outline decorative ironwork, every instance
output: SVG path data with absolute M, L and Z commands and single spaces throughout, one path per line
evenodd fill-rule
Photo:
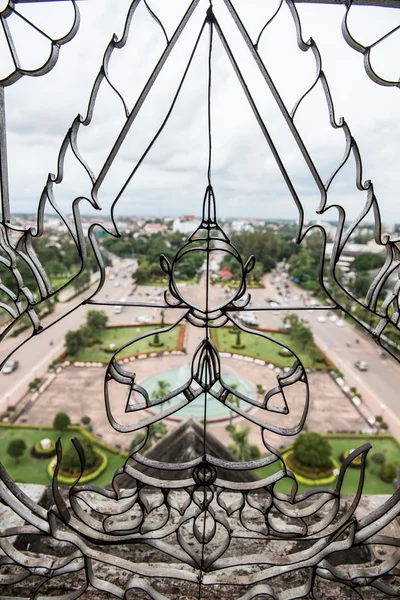
M 230 61 L 256 119 L 299 212 L 297 240 L 299 244 L 312 228 L 305 228 L 302 203 L 253 97 L 217 16 L 224 4 L 274 99 L 320 193 L 319 215 L 329 210 L 329 188 L 352 154 L 357 166 L 356 188 L 366 193 L 366 203 L 358 218 L 347 227 L 345 210 L 340 206 L 336 239 L 330 261 L 325 261 L 326 233 L 321 225 L 323 252 L 320 268 L 320 285 L 338 308 L 347 309 L 326 287 L 324 277 L 328 274 L 345 296 L 381 320 L 371 333 L 378 343 L 389 325 L 399 329 L 398 283 L 383 304 L 377 303 L 387 278 L 399 269 L 399 250 L 395 240 L 381 235 L 379 210 L 371 181 L 363 182 L 360 153 L 346 121 L 336 118 L 319 51 L 313 39 L 304 42 L 295 3 L 289 0 L 280 3 L 274 16 L 260 31 L 256 40 L 251 38 L 231 0 L 205 3 L 192 0 L 171 38 L 148 1 L 142 3 L 158 25 L 165 40 L 164 50 L 131 110 L 107 71 L 111 56 L 125 46 L 140 0 L 132 1 L 121 38 L 113 37 L 106 50 L 84 117 L 76 116 L 60 148 L 57 174 L 48 176 L 39 204 L 36 230 L 19 231 L 9 223 L 5 197 L 6 183 L 5 145 L 1 148 L 3 215 L 1 229 L 2 268 L 10 269 L 18 286 L 17 295 L 0 283 L 0 291 L 10 300 L 1 304 L 12 320 L 1 336 L 6 336 L 25 314 L 30 318 L 35 336 L 44 331 L 36 310 L 55 294 L 34 249 L 35 239 L 43 234 L 45 204 L 50 204 L 62 218 L 80 255 L 80 274 L 86 269 L 87 251 L 80 215 L 80 203 L 85 200 L 100 211 L 98 193 L 131 126 L 137 118 L 149 92 L 193 13 L 206 8 L 203 20 L 178 88 L 161 126 L 117 194 L 111 212 L 115 237 L 119 234 L 114 215 L 115 205 L 165 127 L 179 95 L 201 39 L 208 31 L 208 129 L 209 155 L 201 224 L 171 261 L 161 255 L 161 266 L 169 280 L 163 303 L 125 303 L 130 306 L 152 306 L 179 310 L 177 321 L 158 330 L 159 335 L 184 322 L 205 332 L 191 362 L 190 377 L 185 384 L 159 398 L 150 398 L 147 390 L 136 382 L 138 376 L 119 364 L 116 351 L 107 368 L 104 385 L 105 408 L 112 428 L 122 432 L 145 430 L 147 436 L 130 453 L 124 465 L 115 473 L 111 489 L 78 485 L 85 468 L 85 455 L 78 440 L 73 441 L 81 462 L 81 474 L 65 495 L 57 483 L 63 449 L 58 441 L 50 509 L 37 504 L 16 485 L 0 464 L 0 500 L 25 521 L 23 525 L 0 530 L 0 568 L 2 589 L 18 589 L 19 583 L 32 580 L 32 597 L 50 598 L 52 589 L 64 590 L 63 575 L 73 575 L 76 587 L 60 596 L 69 600 L 83 595 L 89 586 L 123 599 L 130 590 L 141 590 L 155 600 L 168 598 L 163 592 L 167 580 L 175 580 L 191 587 L 193 597 L 234 586 L 236 596 L 245 599 L 267 596 L 274 598 L 318 598 L 324 581 L 340 585 L 361 599 L 363 589 L 398 598 L 398 540 L 380 533 L 400 513 L 400 488 L 387 502 L 361 520 L 356 514 L 362 494 L 369 443 L 351 452 L 342 465 L 335 490 L 320 488 L 299 495 L 296 479 L 280 453 L 268 440 L 269 431 L 290 437 L 302 431 L 309 405 L 309 384 L 304 366 L 292 350 L 293 364 L 287 373 L 277 375 L 277 383 L 259 402 L 234 389 L 223 378 L 219 353 L 211 338 L 212 329 L 227 324 L 285 347 L 267 334 L 244 327 L 234 315 L 247 310 L 250 300 L 245 278 L 256 262 L 252 256 L 245 262 L 218 223 L 212 176 L 212 154 L 211 99 L 213 38 L 217 35 Z M 316 79 L 291 110 L 285 105 L 259 53 L 258 44 L 271 20 L 287 7 L 296 27 L 298 48 L 315 56 Z M 169 463 L 151 460 L 141 453 L 153 424 L 173 414 L 201 396 L 204 400 L 202 453 L 190 461 Z M 324 184 L 295 124 L 298 108 L 317 84 L 324 90 L 332 128 L 344 131 L 346 152 L 331 176 Z M 337 265 L 348 240 L 360 222 L 371 210 L 375 216 L 376 243 L 386 250 L 387 258 L 364 300 L 356 299 L 338 278 Z M 227 461 L 207 453 L 207 408 L 211 401 L 219 402 L 257 427 L 267 456 L 254 461 Z M 78 150 L 80 128 L 90 127 L 98 91 L 105 84 L 120 99 L 125 123 L 97 176 Z M 71 150 L 86 172 L 91 184 L 90 197 L 77 196 L 73 203 L 73 223 L 56 207 L 56 187 L 63 181 L 66 150 Z M 214 307 L 210 293 L 210 256 L 218 250 L 236 259 L 242 274 L 239 285 L 227 301 Z M 191 252 L 204 253 L 206 263 L 204 304 L 190 302 L 176 279 L 178 263 Z M 14 536 L 42 536 L 68 545 L 71 552 L 54 557 L 35 555 L 17 549 Z M 335 565 L 334 553 L 378 545 L 392 548 L 378 565 Z M 146 419 L 122 425 L 113 414 L 112 384 L 127 387 L 126 413 L 146 411 Z M 271 422 L 272 413 L 289 414 L 291 402 L 285 391 L 291 385 L 303 407 L 299 422 L 291 427 L 278 427 Z M 219 470 L 248 472 L 280 462 L 280 470 L 262 479 L 237 482 L 220 478 Z M 347 470 L 357 458 L 361 463 L 358 490 L 349 506 L 344 504 L 342 485 Z M 95 300 L 106 279 L 104 264 L 91 226 L 87 235 L 102 274 L 98 288 L 84 300 L 85 304 L 113 304 Z M 156 556 L 154 565 L 116 553 L 122 545 L 130 549 L 147 546 Z M 40 300 L 25 286 L 17 262 L 24 261 L 36 278 Z M 294 482 L 290 496 L 277 492 L 274 485 L 285 479 Z M 243 404 L 261 409 L 263 418 L 243 410 Z M 107 576 L 107 566 L 112 566 L 119 577 Z M 144 474 L 139 467 L 152 468 L 154 475 Z M 128 342 L 132 346 L 155 331 Z M 2 88 L 19 78 L 11 75 Z M 175 477 L 181 471 L 189 473 L 185 479 Z M 237 407 L 230 399 L 233 395 L 241 401 Z M 156 477 L 161 470 L 169 477 Z
M 367 74 L 371 79 L 371 80 L 380 85 L 390 87 L 400 87 L 400 80 L 390 80 L 380 75 L 374 67 L 371 58 L 374 51 L 386 42 L 400 35 L 400 14 L 397 22 L 398 24 L 390 29 L 383 35 L 367 46 L 365 46 L 354 38 L 351 32 L 348 22 L 349 14 L 353 3 L 349 2 L 346 7 L 346 11 L 342 23 L 342 30 L 344 38 L 351 48 L 362 54 L 364 58 L 364 67 Z M 396 3 L 397 9 L 400 4 Z

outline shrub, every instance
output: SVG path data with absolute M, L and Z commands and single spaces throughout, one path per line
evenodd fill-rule
M 96 449 L 96 453 L 98 460 L 98 464 L 97 468 L 89 473 L 87 473 L 80 478 L 79 484 L 82 485 L 96 479 L 102 474 L 107 467 L 108 461 L 107 455 L 100 451 Z M 65 475 L 59 472 L 58 477 L 58 482 L 65 485 L 70 485 L 74 483 L 76 478 L 76 473 L 72 476 Z M 47 471 L 50 478 L 53 478 L 54 473 L 55 461 L 53 460 L 49 463 Z
M 68 415 L 64 412 L 60 412 L 56 414 L 56 415 L 53 422 L 53 428 L 61 431 L 66 429 L 70 424 L 70 419 Z
M 68 473 L 74 473 L 79 472 L 81 467 L 79 455 L 73 444 L 71 442 L 63 454 L 61 464 L 61 470 Z M 85 470 L 89 470 L 95 466 L 97 461 L 97 457 L 96 452 L 92 443 L 85 439 L 80 440 L 85 456 Z
M 30 390 L 33 390 L 37 388 L 40 383 L 40 379 L 39 378 L 35 378 L 35 379 L 30 382 L 29 382 L 28 386 Z
M 262 385 L 261 384 L 257 384 L 256 386 L 257 390 L 257 394 L 262 395 L 264 394 L 264 390 Z
M 81 421 L 83 425 L 87 425 L 89 424 L 91 420 L 90 417 L 85 415 L 86 416 L 82 416 Z
M 320 468 L 329 468 L 331 464 L 331 446 L 325 438 L 319 434 L 315 433 L 305 433 L 298 437 L 293 447 L 293 453 L 296 461 L 306 466 Z
M 375 464 L 380 465 L 384 465 L 386 460 L 386 458 L 384 454 L 382 453 L 376 453 L 372 455 L 371 454 L 371 459 Z
M 16 438 L 12 440 L 11 440 L 8 446 L 7 450 L 7 454 L 13 458 L 17 461 L 18 461 L 21 456 L 25 453 L 26 449 L 26 441 L 20 438 Z
M 380 471 L 380 476 L 381 480 L 387 483 L 392 483 L 394 480 L 396 476 L 397 472 L 397 468 L 400 467 L 400 461 L 394 461 L 390 463 L 388 463 L 383 465 Z
M 10 412 L 14 412 L 15 410 L 15 406 L 11 405 L 10 404 L 7 408 L 7 411 Z

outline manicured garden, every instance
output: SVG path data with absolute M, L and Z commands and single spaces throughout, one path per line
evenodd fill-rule
M 87 347 L 82 347 L 72 356 L 68 356 L 68 360 L 83 361 L 109 361 L 113 353 L 120 347 L 139 336 L 149 332 L 154 331 L 157 326 L 151 325 L 144 326 L 120 327 L 109 327 L 97 332 L 94 343 Z M 181 325 L 168 332 L 159 335 L 160 345 L 154 346 L 154 336 L 148 337 L 128 346 L 119 353 L 118 357 L 121 357 L 136 354 L 174 350 L 178 348 Z
M 263 330 L 254 330 L 254 335 L 246 332 L 240 332 L 240 344 L 237 344 L 237 335 L 238 329 L 231 327 L 225 327 L 218 329 L 213 329 L 212 334 L 213 340 L 221 352 L 226 352 L 246 355 L 261 359 L 274 364 L 280 367 L 290 367 L 293 363 L 293 355 L 290 353 L 285 357 L 283 347 L 269 340 L 257 335 L 257 331 L 263 332 Z M 283 332 L 276 332 L 264 331 L 265 334 L 296 352 L 305 367 L 323 369 L 328 367 L 322 355 L 314 345 L 310 351 L 310 345 L 302 346 L 296 341 L 292 337 L 289 333 Z
M 394 490 L 393 484 L 382 480 L 380 476 L 384 465 L 388 466 L 398 461 L 400 467 L 400 447 L 392 436 L 339 436 L 321 436 L 329 442 L 332 451 L 331 458 L 340 465 L 345 454 L 352 449 L 356 449 L 369 441 L 372 447 L 367 456 L 367 462 L 363 494 L 392 494 Z M 359 468 L 348 467 L 341 490 L 341 494 L 354 494 L 357 489 L 361 472 Z M 257 471 L 257 475 L 262 478 L 270 475 L 281 469 L 281 464 L 276 463 L 270 466 Z M 289 479 L 284 479 L 276 485 L 275 490 L 283 493 L 290 493 L 293 482 Z M 319 485 L 306 485 L 299 482 L 299 492 L 305 492 Z M 334 482 L 320 486 L 334 489 L 336 482 L 336 477 Z M 385 463 L 375 462 L 377 454 L 379 459 Z
M 50 427 L 41 429 L 36 428 L 0 426 L 0 455 L 2 463 L 14 481 L 21 483 L 33 483 L 49 485 L 51 480 L 48 470 L 52 459 L 48 457 L 36 458 L 31 454 L 32 448 L 37 448 L 40 441 L 47 438 L 55 443 L 60 437 L 64 454 L 68 453 L 72 438 L 77 437 L 85 449 L 87 448 L 87 437 L 91 440 L 94 449 L 98 456 L 103 455 L 107 457 L 107 465 L 101 474 L 90 482 L 96 485 L 103 486 L 109 485 L 115 472 L 123 464 L 125 459 L 123 453 L 122 456 L 116 448 L 113 453 L 94 438 L 71 428 L 61 431 L 57 431 Z M 17 458 L 10 456 L 8 452 L 10 442 L 23 439 L 27 449 Z

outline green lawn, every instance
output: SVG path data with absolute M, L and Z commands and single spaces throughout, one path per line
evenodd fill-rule
M 253 356 L 275 364 L 281 367 L 290 367 L 293 363 L 293 356 L 289 355 L 288 357 L 282 356 L 278 353 L 283 349 L 280 345 L 259 336 L 241 332 L 241 342 L 245 347 L 241 349 L 237 349 L 231 346 L 236 343 L 236 328 L 228 327 L 223 328 L 212 330 L 212 336 L 219 350 L 223 352 L 229 352 Z M 290 335 L 287 333 L 263 332 L 275 340 L 283 343 L 297 353 L 304 366 L 318 368 L 326 368 L 326 365 L 321 354 L 321 362 L 314 363 L 308 353 L 307 348 L 299 348 L 291 339 Z M 254 329 L 255 335 L 258 330 Z
M 363 494 L 392 494 L 394 491 L 393 485 L 388 483 L 381 481 L 378 475 L 380 467 L 373 462 L 370 457 L 376 453 L 384 453 L 386 457 L 386 462 L 391 462 L 395 460 L 400 460 L 400 450 L 394 440 L 389 438 L 387 439 L 357 437 L 347 438 L 327 438 L 332 448 L 332 456 L 340 463 L 340 454 L 346 450 L 356 449 L 367 442 L 371 442 L 372 448 L 368 454 L 365 480 L 363 490 Z M 356 492 L 361 470 L 348 467 L 343 483 L 341 493 L 344 494 L 353 494 Z M 259 477 L 265 477 L 281 469 L 280 463 L 256 471 Z M 276 485 L 275 490 L 284 493 L 290 493 L 292 485 L 292 481 L 287 479 L 280 482 Z M 299 493 L 313 489 L 305 485 L 299 484 Z M 334 488 L 333 483 L 330 487 Z
M 106 328 L 100 333 L 99 338 L 102 341 L 86 348 L 82 348 L 76 356 L 68 357 L 69 360 L 88 361 L 109 361 L 112 356 L 112 352 L 106 352 L 103 348 L 108 348 L 110 344 L 115 344 L 114 351 L 128 342 L 143 334 L 154 330 L 154 325 L 147 325 L 143 326 Z M 159 335 L 160 341 L 164 345 L 157 347 L 150 346 L 150 342 L 154 341 L 154 336 L 151 336 L 132 344 L 121 351 L 118 357 L 128 356 L 133 354 L 160 351 L 169 351 L 177 348 L 179 335 L 180 327 L 176 327 L 170 331 Z
M 34 483 L 48 485 L 51 483 L 51 479 L 47 472 L 47 468 L 51 458 L 38 459 L 31 456 L 30 451 L 34 444 L 44 438 L 48 438 L 55 441 L 60 437 L 62 442 L 63 448 L 66 449 L 72 438 L 76 437 L 81 440 L 80 434 L 74 431 L 66 431 L 62 433 L 52 430 L 27 429 L 23 428 L 11 428 L 9 429 L 0 427 L 0 460 L 13 480 L 20 483 Z M 104 472 L 96 479 L 90 482 L 90 484 L 105 486 L 111 482 L 114 472 L 124 464 L 125 459 L 120 455 L 109 452 L 102 448 L 98 448 L 108 457 L 108 465 Z M 17 462 L 7 454 L 7 448 L 10 442 L 13 438 L 23 438 L 27 445 L 27 449 L 25 453 Z

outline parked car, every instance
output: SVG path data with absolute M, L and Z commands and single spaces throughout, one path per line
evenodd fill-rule
M 9 374 L 16 370 L 19 366 L 19 365 L 18 361 L 8 361 L 3 367 L 1 372 L 4 374 Z
M 366 371 L 368 370 L 368 366 L 367 362 L 360 360 L 359 360 L 355 362 L 355 366 L 361 371 Z
M 317 320 L 322 323 L 325 323 L 327 320 L 325 316 L 322 315 L 318 317 Z

